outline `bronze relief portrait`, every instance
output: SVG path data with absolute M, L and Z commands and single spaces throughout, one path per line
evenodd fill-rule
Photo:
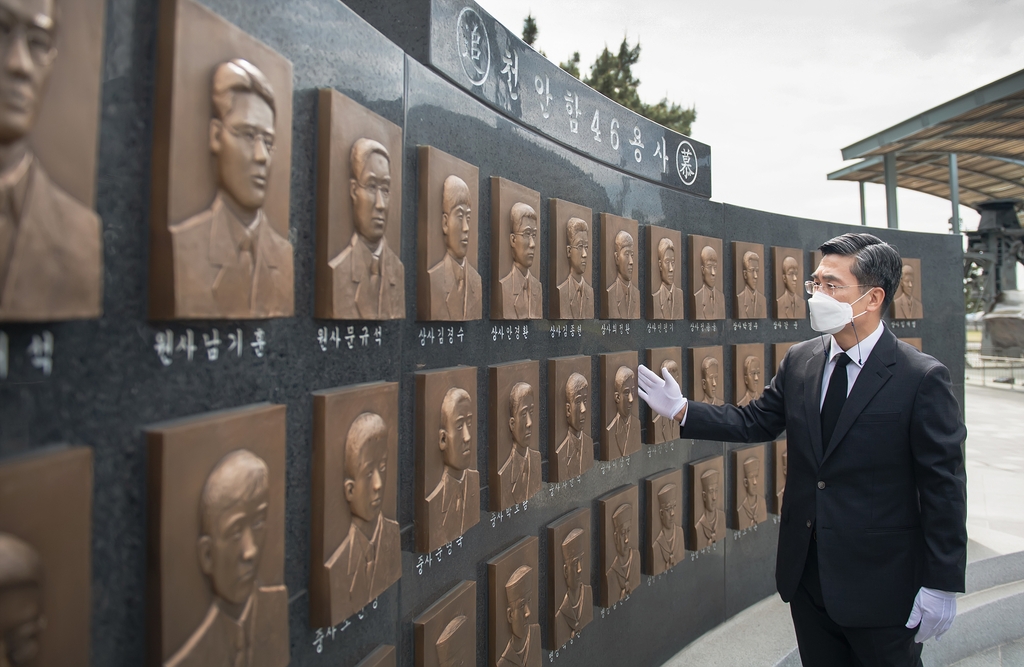
M 418 319 L 424 321 L 468 321 L 482 318 L 482 282 L 478 270 L 479 168 L 430 146 L 420 146 L 419 152 L 418 246 L 417 251 Z
M 895 298 L 892 303 L 892 318 L 898 320 L 914 320 L 923 318 L 921 275 L 921 259 L 902 258 L 903 263 L 900 281 Z
M 774 285 L 774 318 L 779 319 L 804 319 L 807 315 L 807 307 L 803 284 L 807 278 L 804 267 L 804 253 L 801 249 L 772 246 Z
M 292 113 L 292 64 L 283 56 L 192 0 L 176 0 L 173 20 L 160 25 L 165 32 L 158 57 L 157 96 L 166 106 L 158 104 L 154 122 L 153 185 L 151 220 L 150 307 L 153 319 L 256 319 L 291 316 L 294 312 L 294 275 L 293 248 L 289 238 L 289 203 Z
M 775 514 L 781 514 L 783 500 L 788 470 L 788 454 L 787 439 L 773 441 L 773 452 L 775 467 L 773 498 L 773 510 Z
M 761 319 L 767 317 L 767 304 L 764 293 L 763 267 L 765 254 L 763 244 L 740 242 L 733 242 L 734 283 L 736 295 L 734 303 L 734 319 Z
M 671 469 L 646 478 L 645 483 L 647 501 L 646 574 L 657 575 L 671 569 L 685 557 L 685 541 L 682 526 L 682 471 L 678 469 Z
M 477 401 L 477 367 L 456 367 L 416 373 L 416 463 L 415 478 L 416 500 L 416 549 L 421 552 L 433 551 L 456 539 L 480 521 L 480 478 L 477 462 L 477 427 L 483 417 L 479 413 Z
M 646 355 L 646 365 L 662 378 L 666 369 L 675 380 L 679 387 L 683 387 L 682 379 L 683 361 L 681 347 L 664 347 L 660 348 L 648 348 Z M 680 438 L 680 424 L 673 419 L 665 417 L 650 409 L 648 412 L 646 444 L 657 445 Z
M 772 344 L 773 364 L 774 368 L 773 375 L 777 373 L 779 366 L 790 348 L 797 344 L 797 342 L 789 342 L 787 343 L 776 343 Z M 767 379 L 770 381 L 771 377 Z
M 765 451 L 763 444 L 732 451 L 735 476 L 734 488 L 736 511 L 736 527 L 740 530 L 750 528 L 767 520 L 767 509 L 765 497 L 764 470 Z
M 8 459 L 0 465 L 0 635 L 0 665 L 7 667 L 57 667 L 70 664 L 85 664 L 90 653 L 93 454 L 89 447 L 52 446 Z
M 577 477 L 592 468 L 594 457 L 594 448 L 591 430 L 593 406 L 591 400 L 591 356 L 573 356 L 548 359 L 549 397 L 549 482 L 561 482 Z M 550 447 L 554 447 L 554 454 L 551 453 Z
M 636 391 L 636 375 L 638 364 L 638 354 L 634 351 L 600 354 L 600 364 L 602 423 L 600 442 L 600 459 L 606 461 L 614 460 L 638 452 L 641 445 L 639 415 L 639 397 Z
M 364 320 L 400 319 L 405 317 L 405 271 L 401 261 L 402 129 L 333 89 L 320 89 L 319 93 L 317 173 L 316 317 L 327 319 Z
M 0 321 L 32 322 L 96 318 L 103 312 L 103 259 L 102 224 L 94 208 L 105 7 L 105 0 L 66 0 L 62 2 L 29 0 L 3 0 L 0 4 L 0 21 L 4 25 L 9 52 L 16 43 L 18 58 L 10 58 L 0 74 L 0 97 L 5 102 L 0 109 L 0 189 L 5 203 L 0 212 Z
M 691 537 L 693 550 L 701 550 L 725 538 L 727 531 L 726 519 L 724 511 L 724 460 L 721 455 L 689 464 L 692 495 Z
M 733 361 L 735 394 L 736 398 L 735 404 L 740 407 L 744 407 L 754 400 L 760 397 L 764 390 L 766 382 L 764 376 L 764 345 L 759 343 L 737 345 L 733 346 Z
M 440 598 L 413 620 L 415 643 L 415 667 L 474 667 L 476 660 L 476 581 L 462 581 Z
M 401 575 L 399 526 L 397 522 L 398 453 L 398 383 L 378 382 L 313 392 L 314 417 L 310 584 L 310 620 L 312 627 L 335 626 L 358 611 L 398 580 Z
M 682 288 L 682 235 L 680 231 L 652 225 L 647 227 L 648 281 L 647 320 L 679 320 L 684 318 L 684 298 Z
M 691 373 L 691 387 L 688 399 L 715 405 L 724 405 L 723 346 L 708 346 L 690 349 Z
M 543 291 L 539 280 L 541 248 L 540 223 L 540 193 L 501 177 L 491 176 L 491 268 L 491 318 L 498 320 L 542 319 L 543 315 Z
M 590 208 L 551 197 L 549 210 L 550 215 L 549 296 L 549 318 L 573 320 L 594 319 L 595 313 L 593 279 L 593 263 L 591 241 L 593 233 L 593 216 Z
M 358 663 L 355 667 L 396 667 L 397 662 L 395 646 L 391 645 L 380 645 L 365 658 Z
M 639 242 L 638 221 L 607 213 L 601 213 L 602 268 L 601 273 L 601 319 L 639 319 L 641 297 L 638 286 L 639 278 L 638 262 Z
M 490 508 L 496 512 L 531 499 L 541 489 L 541 455 L 539 449 L 539 362 L 528 360 L 489 366 L 490 427 Z
M 150 552 L 149 619 L 151 662 L 169 667 L 242 664 L 252 667 L 283 667 L 289 660 L 288 590 L 284 584 L 285 406 L 265 403 L 204 414 L 148 426 Z
M 627 598 L 640 585 L 641 559 L 639 551 L 638 488 L 635 484 L 618 488 L 598 499 L 599 511 L 600 582 L 600 606 L 608 607 Z
M 541 634 L 537 604 L 539 599 L 538 579 L 539 573 L 539 540 L 531 535 L 522 539 L 487 562 L 489 618 L 488 626 L 489 664 L 499 667 L 542 667 L 541 643 Z
M 568 513 L 547 527 L 549 588 L 549 620 L 548 649 L 557 649 L 578 635 L 582 628 L 592 621 L 594 603 L 590 572 L 591 554 L 591 513 L 589 508 L 579 508 Z
M 692 320 L 725 320 L 725 303 L 722 274 L 724 258 L 722 239 L 697 235 L 690 235 L 690 272 L 691 276 L 690 289 L 693 296 L 692 307 Z

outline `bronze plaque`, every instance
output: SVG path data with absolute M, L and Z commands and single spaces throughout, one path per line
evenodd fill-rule
M 539 365 L 537 361 L 527 360 L 489 366 L 490 432 L 490 506 L 493 511 L 499 511 L 531 499 L 541 488 L 541 455 L 539 449 Z
M 690 251 L 690 291 L 693 296 L 692 305 L 692 320 L 725 320 L 725 301 L 723 292 L 722 265 L 724 260 L 722 239 L 698 235 L 689 235 Z
M 396 651 L 394 645 L 380 645 L 370 654 L 356 665 L 356 667 L 396 667 Z
M 624 600 L 640 585 L 641 557 L 639 552 L 638 490 L 637 485 L 626 485 L 598 498 L 599 512 L 600 583 L 600 606 L 609 607 L 618 602 Z
M 284 583 L 284 546 L 286 406 L 263 403 L 204 414 L 148 426 L 149 554 L 148 574 L 149 664 L 166 666 L 244 664 L 259 655 L 258 665 L 281 667 L 289 663 L 288 591 Z
M 590 570 L 591 556 L 591 513 L 589 508 L 579 508 L 568 513 L 547 527 L 549 588 L 548 595 L 549 630 L 547 648 L 553 650 L 558 649 L 577 636 L 581 629 L 592 621 L 594 604 Z
M 683 366 L 682 347 L 663 347 L 661 348 L 648 348 L 646 356 L 647 367 L 651 369 L 661 377 L 666 368 L 683 391 L 682 374 Z M 648 415 L 646 444 L 655 445 L 680 438 L 680 425 L 674 419 L 662 416 L 653 410 L 648 409 Z
M 55 667 L 71 664 L 87 664 L 90 651 L 93 455 L 90 447 L 48 447 L 0 464 L 0 665 L 43 667 Z
M 498 176 L 491 176 L 491 320 L 516 320 L 539 319 L 543 318 L 543 291 L 539 280 L 541 249 L 540 222 L 540 193 Z
M 600 460 L 609 461 L 638 452 L 641 445 L 639 413 L 639 399 L 636 393 L 636 375 L 638 364 L 638 354 L 634 351 L 600 354 L 601 405 L 602 425 L 600 441 Z
M 732 451 L 734 476 L 734 496 L 736 508 L 735 527 L 740 530 L 750 528 L 767 520 L 767 510 L 765 496 L 764 474 L 765 451 L 763 444 Z
M 892 303 L 892 317 L 896 320 L 914 320 L 923 318 L 921 275 L 921 259 L 902 258 L 903 264 L 901 278 L 896 295 Z
M 795 342 L 777 343 L 772 344 L 774 370 L 773 375 L 777 374 L 780 364 L 789 350 L 800 341 Z
M 416 549 L 421 552 L 433 551 L 456 539 L 480 521 L 480 480 L 477 462 L 477 426 L 481 418 L 477 403 L 477 367 L 457 367 L 416 373 L 416 464 L 415 477 L 416 499 Z
M 403 165 L 402 129 L 333 89 L 320 89 L 319 94 L 317 168 L 316 313 L 322 319 L 373 320 L 401 319 L 405 317 L 405 273 L 401 258 L 402 169 Z
M 608 213 L 601 213 L 602 266 L 601 271 L 601 319 L 640 319 L 640 295 L 638 287 L 638 268 L 637 255 L 639 244 L 637 221 Z
M 773 453 L 775 468 L 773 498 L 773 510 L 775 514 L 781 515 L 782 504 L 785 489 L 788 470 L 788 462 L 787 439 L 774 441 L 773 446 Z
M 591 356 L 573 356 L 548 359 L 549 399 L 548 419 L 549 425 L 549 477 L 551 482 L 562 482 L 579 476 L 591 468 L 594 460 L 594 446 L 591 434 L 592 417 Z
M 685 557 L 685 541 L 682 526 L 682 494 L 683 490 L 681 469 L 670 469 L 649 477 L 645 479 L 647 525 L 645 571 L 648 575 L 657 575 L 671 569 Z
M 918 337 L 902 337 L 898 339 L 910 345 L 919 351 L 923 351 L 922 344 L 922 338 Z
M 708 346 L 706 347 L 690 348 L 691 374 L 691 382 L 689 399 L 714 405 L 724 405 L 723 346 Z
M 648 277 L 647 320 L 680 320 L 684 318 L 684 300 L 682 286 L 682 235 L 680 231 L 651 225 L 647 227 Z
M 550 204 L 549 307 L 549 319 L 594 319 L 593 259 L 591 241 L 593 234 L 592 212 L 590 208 L 551 197 Z
M 540 627 L 538 623 L 538 610 L 539 542 L 537 537 L 531 536 L 522 539 L 487 562 L 489 603 L 488 641 L 489 645 L 489 664 L 499 667 L 541 667 L 542 663 Z
M 21 31 L 23 44 L 18 65 L 7 64 L 0 76 L 3 101 L 0 119 L 4 129 L 0 179 L 9 193 L 0 225 L 0 321 L 46 321 L 97 318 L 103 313 L 103 248 L 101 220 L 94 211 L 97 150 L 105 18 L 105 0 L 64 0 L 58 3 L 5 2 L 4 6 L 9 36 Z
M 156 79 L 150 227 L 150 316 L 155 319 L 256 319 L 294 315 L 293 249 L 289 239 L 289 203 L 292 113 L 292 64 L 277 52 L 192 0 L 162 0 Z
M 476 581 L 462 581 L 430 606 L 413 620 L 415 641 L 415 667 L 472 667 L 476 659 Z
M 807 279 L 804 267 L 804 251 L 799 249 L 773 246 L 772 251 L 773 274 L 774 280 L 774 302 L 773 311 L 775 319 L 803 319 L 807 317 L 807 307 L 803 283 Z
M 419 146 L 418 246 L 417 251 L 417 319 L 423 321 L 468 321 L 482 318 L 482 282 L 478 269 L 479 171 L 477 167 L 430 146 Z
M 733 345 L 734 388 L 737 406 L 743 407 L 761 396 L 765 388 L 764 345 L 760 343 Z
M 724 511 L 724 460 L 722 456 L 716 456 L 688 465 L 692 492 L 691 543 L 692 550 L 700 550 L 726 537 L 726 519 Z
M 767 307 L 764 291 L 763 269 L 765 256 L 763 244 L 742 242 L 732 242 L 733 252 L 734 280 L 736 297 L 734 303 L 734 319 L 758 319 L 767 318 Z
M 313 460 L 310 583 L 310 623 L 313 628 L 337 625 L 361 609 L 401 577 L 400 530 L 397 522 L 398 464 L 398 383 L 378 382 L 314 392 Z M 373 558 L 363 558 L 363 554 L 375 554 Z

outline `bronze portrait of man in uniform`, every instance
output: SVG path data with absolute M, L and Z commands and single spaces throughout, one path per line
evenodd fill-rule
M 43 568 L 39 553 L 28 543 L 9 533 L 0 532 L 0 667 L 19 667 L 32 665 L 39 652 L 41 637 L 47 626 L 43 605 L 42 587 L 43 583 Z
M 451 387 L 445 394 L 441 404 L 441 428 L 438 434 L 438 447 L 442 454 L 444 468 L 440 481 L 426 498 L 427 508 L 431 530 L 431 542 L 435 544 L 446 544 L 464 534 L 466 530 L 479 521 L 479 472 L 472 468 L 474 461 L 475 425 L 471 397 L 467 391 L 459 387 Z
M 920 287 L 917 283 L 917 274 L 920 267 L 920 259 L 904 259 L 899 287 L 899 293 L 893 301 L 893 319 L 921 319 L 923 315 L 923 310 L 920 298 Z
M 614 319 L 638 319 L 640 315 L 640 292 L 632 280 L 635 263 L 635 245 L 633 236 L 625 230 L 621 230 L 614 236 L 614 259 L 616 271 L 616 276 L 614 281 L 607 289 L 609 309 L 609 318 Z
M 614 382 L 614 400 L 616 408 L 616 412 L 606 429 L 612 437 L 617 453 L 616 458 L 632 453 L 630 447 L 635 435 L 632 430 L 639 428 L 632 418 L 632 410 L 635 399 L 635 373 L 629 366 L 621 366 L 615 371 Z
M 511 248 L 512 268 L 500 281 L 499 302 L 496 309 L 503 319 L 540 319 L 543 315 L 543 304 L 541 283 L 534 275 L 531 269 L 538 248 L 539 224 L 537 212 L 529 204 L 518 202 L 511 207 L 509 244 Z
M 567 221 L 565 237 L 566 243 L 565 248 L 569 266 L 569 272 L 565 279 L 558 287 L 560 312 L 558 314 L 558 319 L 593 319 L 595 314 L 594 305 L 594 291 L 588 280 L 590 274 L 585 272 L 590 254 L 590 232 L 588 223 L 581 218 L 572 217 Z
M 497 661 L 497 667 L 539 667 L 542 663 L 540 648 L 540 626 L 534 622 L 535 613 L 532 607 L 537 587 L 534 581 L 535 573 L 533 568 L 528 565 L 523 565 L 514 571 L 505 584 L 506 598 L 508 602 L 506 616 L 512 635 Z
M 719 504 L 721 471 L 717 468 L 711 468 L 704 471 L 699 477 L 702 513 L 695 523 L 695 549 L 699 550 L 709 546 L 725 537 L 727 529 L 725 515 Z
M 647 316 L 651 319 L 670 320 L 683 318 L 683 296 L 681 290 L 675 284 L 676 247 L 672 240 L 666 236 L 661 238 L 657 245 L 657 260 L 660 278 L 660 286 L 652 295 L 654 310 Z
M 470 240 L 472 210 L 469 187 L 463 179 L 455 175 L 450 175 L 443 181 L 442 204 L 443 208 L 441 221 L 446 250 L 444 257 L 428 271 L 430 294 L 430 319 L 462 321 L 482 318 L 482 281 L 475 267 L 467 259 Z
M 476 663 L 476 583 L 472 581 L 462 581 L 438 599 L 413 619 L 415 667 L 473 667 Z
M 738 528 L 743 529 L 751 527 L 767 519 L 767 510 L 763 491 L 761 485 L 761 459 L 756 456 L 747 456 L 742 463 L 742 486 L 744 491 L 743 498 L 737 509 Z
M 178 318 L 261 318 L 287 316 L 293 314 L 293 249 L 291 243 L 276 231 L 263 210 L 274 155 L 276 109 L 274 92 L 264 73 L 247 60 L 237 58 L 218 65 L 213 72 L 211 92 L 213 115 L 209 122 L 209 149 L 216 161 L 217 192 L 209 208 L 170 228 L 172 247 L 175 305 Z
M 557 634 L 571 639 L 575 637 L 583 627 L 593 619 L 593 590 L 584 577 L 586 572 L 583 563 L 589 545 L 585 544 L 586 534 L 582 528 L 574 528 L 561 543 L 561 550 L 563 558 L 563 575 L 567 589 L 556 611 L 556 622 Z
M 229 453 L 221 459 L 207 477 L 199 502 L 200 534 L 196 544 L 200 568 L 207 578 L 215 597 L 203 620 L 183 645 L 164 663 L 166 667 L 205 667 L 209 665 L 226 665 L 250 667 L 278 667 L 287 663 L 289 648 L 286 640 L 282 642 L 279 629 L 288 623 L 288 595 L 285 585 L 263 586 L 257 578 L 264 545 L 270 496 L 269 468 L 263 460 L 248 450 L 240 449 Z
M 678 423 L 651 410 L 653 414 L 652 422 L 658 433 L 655 439 L 660 443 L 667 442 L 678 438 L 680 433 Z M 659 375 L 663 376 L 666 369 L 681 387 L 681 373 L 678 362 L 673 359 L 666 359 L 661 364 L 659 370 Z
M 502 509 L 530 499 L 541 489 L 541 459 L 540 452 L 530 446 L 536 421 L 535 410 L 535 392 L 533 387 L 525 382 L 517 382 L 512 388 L 509 395 L 509 428 L 512 438 L 512 445 L 507 458 L 499 470 L 499 490 Z
M 681 524 L 677 516 L 677 510 L 679 498 L 679 487 L 673 483 L 667 483 L 657 492 L 657 502 L 660 520 L 660 530 L 654 542 L 653 556 L 654 554 L 653 573 L 658 574 L 672 568 L 681 560 L 685 553 L 685 546 Z
M 723 405 L 724 401 L 719 396 L 719 362 L 714 356 L 706 356 L 701 363 L 701 380 L 702 396 L 700 400 L 711 405 Z
M 629 595 L 639 586 L 641 565 L 639 551 L 631 544 L 635 510 L 631 503 L 623 503 L 612 513 L 613 539 L 615 554 L 605 574 L 609 599 L 612 603 L 624 600 Z
M 0 29 L 5 56 L 0 72 L 0 247 L 0 321 L 49 321 L 98 317 L 102 310 L 103 255 L 101 221 L 93 211 L 56 184 L 30 145 L 30 135 L 39 118 L 48 81 L 57 57 L 57 29 L 84 30 L 90 26 L 62 25 L 55 0 L 0 0 Z M 73 108 L 64 113 L 79 113 Z
M 475 659 L 474 650 L 475 628 L 470 627 L 466 615 L 458 615 L 449 622 L 435 643 L 435 649 L 440 667 L 472 667 Z
M 700 288 L 694 292 L 695 304 L 694 318 L 698 320 L 716 320 L 725 318 L 725 307 L 724 296 L 721 290 L 717 285 L 717 277 L 719 273 L 719 252 L 711 245 L 704 245 L 701 249 L 699 255 L 700 276 L 702 280 Z
M 388 244 L 385 232 L 388 217 L 392 183 L 390 166 L 391 158 L 385 146 L 378 141 L 364 137 L 356 140 L 351 149 L 350 162 L 350 192 L 354 232 L 348 246 L 329 262 L 334 282 L 334 311 L 342 319 L 380 320 L 401 318 L 405 316 L 404 265 Z
M 593 455 L 593 441 L 587 429 L 589 419 L 587 404 L 590 393 L 590 385 L 586 377 L 574 371 L 569 377 L 565 385 L 565 412 L 568 429 L 565 437 L 556 449 L 557 465 L 567 479 L 575 478 L 585 472 L 584 461 L 588 461 L 588 467 Z
M 737 319 L 758 319 L 767 317 L 766 301 L 760 285 L 761 265 L 761 258 L 758 253 L 751 250 L 742 253 L 741 261 L 742 269 L 743 287 L 737 295 Z
M 734 377 L 737 397 L 736 405 L 740 407 L 746 406 L 752 401 L 760 397 L 764 390 L 764 384 L 762 377 L 764 369 L 762 344 L 742 344 L 734 346 Z

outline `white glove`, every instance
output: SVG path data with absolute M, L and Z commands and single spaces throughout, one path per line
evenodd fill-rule
M 638 370 L 638 377 L 639 395 L 656 413 L 673 420 L 686 404 L 686 399 L 682 396 L 680 388 L 666 367 L 663 371 L 663 377 L 660 377 L 644 365 L 639 365 Z
M 916 596 L 910 616 L 906 625 L 907 629 L 920 626 L 914 640 L 918 643 L 922 643 L 933 637 L 937 640 L 949 629 L 956 615 L 956 594 L 948 592 L 922 587 Z

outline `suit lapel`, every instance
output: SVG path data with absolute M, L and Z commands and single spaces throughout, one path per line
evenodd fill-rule
M 804 389 L 805 393 L 804 400 L 810 438 L 816 462 L 820 465 L 824 457 L 820 425 L 821 420 L 820 411 L 820 403 L 822 380 L 826 357 L 823 348 L 817 348 L 805 364 L 804 383 Z
M 888 367 L 895 363 L 896 338 L 886 327 L 865 363 L 844 405 L 831 440 L 824 454 L 823 461 L 832 453 L 870 401 L 893 375 Z

